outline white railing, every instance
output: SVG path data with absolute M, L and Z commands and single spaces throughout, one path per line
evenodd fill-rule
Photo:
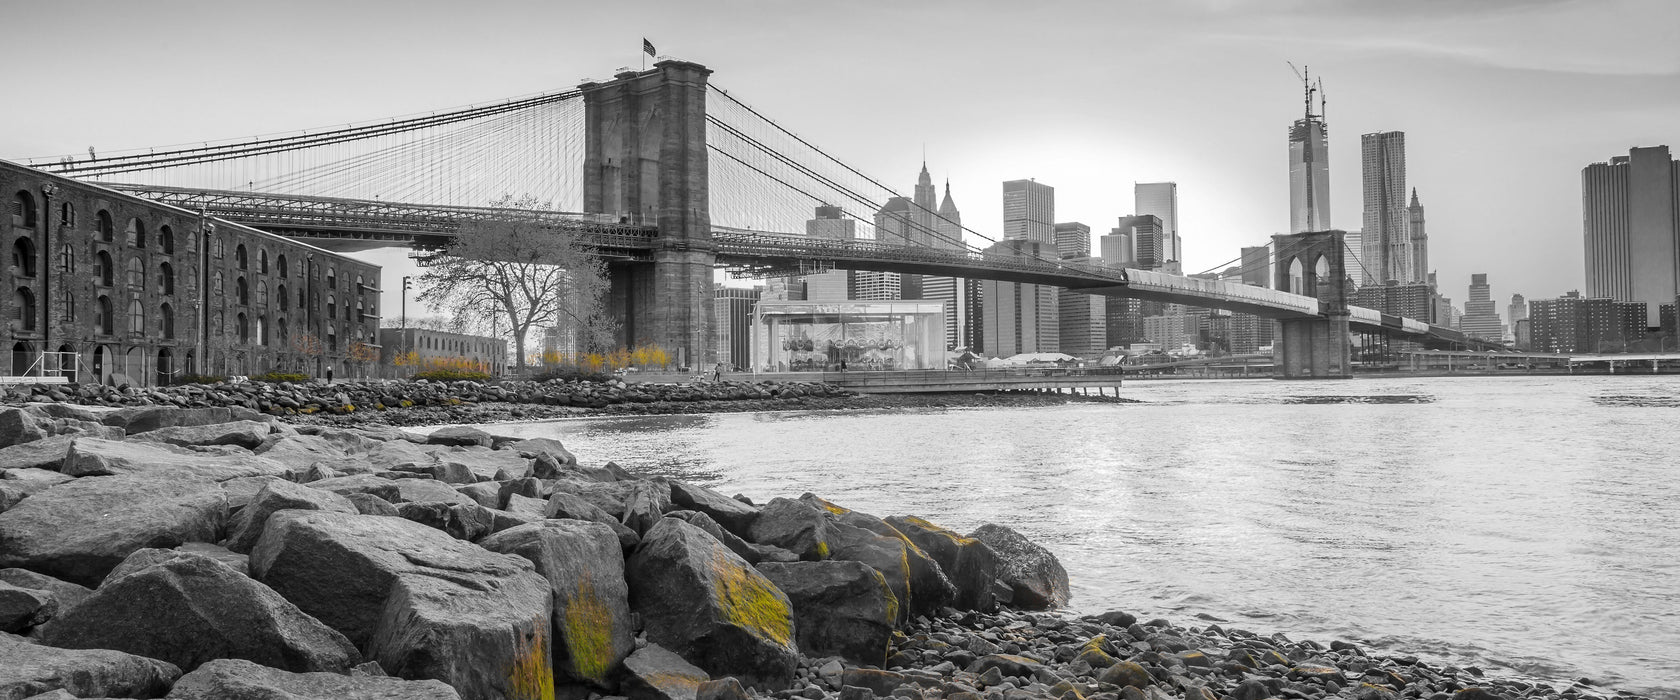
M 1350 314 L 1350 320 L 1367 323 L 1374 325 L 1381 325 L 1382 319 L 1382 314 L 1378 310 L 1363 307 L 1353 306 L 1349 305 L 1348 309 Z
M 1316 315 L 1322 312 L 1317 298 L 1255 286 L 1185 277 L 1152 271 L 1127 268 L 1125 273 L 1133 288 L 1141 287 L 1174 292 L 1197 294 L 1293 310 L 1306 315 Z

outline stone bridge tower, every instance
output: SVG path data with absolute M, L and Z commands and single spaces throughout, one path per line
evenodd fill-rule
M 1351 378 L 1347 276 L 1345 266 L 1345 231 L 1331 230 L 1273 236 L 1274 265 L 1273 278 L 1279 290 L 1316 297 L 1320 300 L 1322 315 L 1317 318 L 1280 320 L 1274 346 L 1274 365 L 1281 378 Z
M 716 362 L 712 295 L 715 252 L 711 239 L 706 128 L 707 67 L 688 62 L 665 59 L 648 71 L 620 73 L 610 82 L 581 84 L 585 105 L 584 211 L 609 215 L 622 222 L 658 226 L 657 244 L 650 261 L 614 262 L 609 265 L 611 283 L 607 307 L 621 323 L 620 342 L 627 347 L 640 343 L 657 343 L 684 365 L 704 368 Z

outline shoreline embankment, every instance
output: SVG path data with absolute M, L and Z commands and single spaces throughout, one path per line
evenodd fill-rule
M 810 494 L 758 503 L 699 485 L 580 461 L 557 440 L 507 437 L 464 425 L 417 433 L 382 425 L 295 425 L 323 411 L 274 416 L 245 406 L 143 405 L 96 412 L 63 402 L 0 408 L 0 699 L 90 697 L 290 697 L 539 698 L 902 700 L 1267 700 L 1498 700 L 1627 698 L 1580 681 L 1565 684 L 1441 665 L 1340 641 L 1298 641 L 1197 619 L 1187 626 L 1116 611 L 1080 616 L 1068 612 L 1068 576 L 1054 553 L 999 523 L 960 534 L 914 516 L 877 517 Z M 694 401 L 798 400 L 817 387 L 721 388 L 743 398 Z

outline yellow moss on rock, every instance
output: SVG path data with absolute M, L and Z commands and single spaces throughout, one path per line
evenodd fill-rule
M 546 634 L 540 632 L 535 634 L 524 644 L 508 673 L 508 698 L 516 700 L 553 700 L 555 692 L 550 645 Z
M 779 591 L 766 579 L 751 570 L 737 566 L 724 557 L 714 557 L 711 563 L 712 581 L 716 591 L 716 601 L 726 621 L 784 646 L 791 646 L 793 642 L 793 622 L 791 608 Z
M 612 610 L 601 600 L 588 580 L 582 580 L 576 595 L 569 603 L 563 620 L 565 639 L 561 641 L 566 647 L 572 668 L 570 670 L 579 677 L 605 684 L 614 663 Z

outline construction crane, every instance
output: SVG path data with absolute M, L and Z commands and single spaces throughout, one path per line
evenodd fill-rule
M 1296 76 L 1303 83 L 1305 107 L 1305 118 L 1310 120 L 1315 118 L 1323 120 L 1325 111 L 1325 99 L 1321 77 L 1316 82 L 1311 79 L 1310 67 L 1304 66 L 1298 69 L 1290 62 L 1286 61 Z M 1312 106 L 1313 96 L 1316 92 L 1319 97 L 1320 109 L 1317 115 L 1313 114 Z

